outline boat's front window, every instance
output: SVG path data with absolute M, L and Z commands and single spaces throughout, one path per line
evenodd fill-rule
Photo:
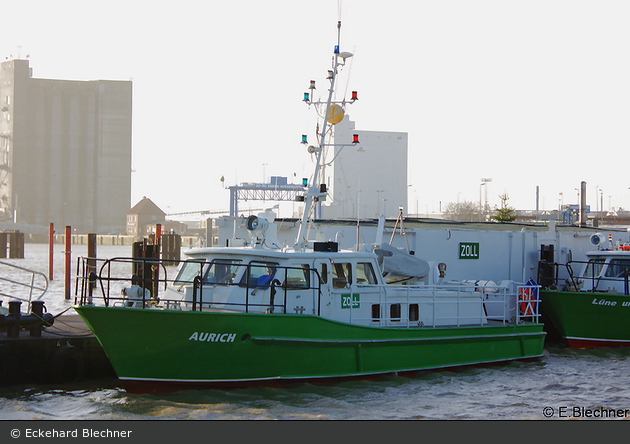
M 195 277 L 198 276 L 202 276 L 204 267 L 208 267 L 206 263 L 202 261 L 185 261 L 179 271 L 178 275 L 175 279 L 174 284 L 177 285 L 192 284 Z
M 235 259 L 214 259 L 211 263 L 203 279 L 204 283 L 224 285 L 231 285 L 239 269 L 239 264 L 243 261 Z
M 263 286 L 268 286 L 276 273 L 277 263 L 265 262 L 252 261 L 240 281 L 240 285 L 252 287 Z
M 627 275 L 630 269 L 630 259 L 612 259 L 609 264 L 605 274 L 606 277 L 623 277 Z
M 300 269 L 296 267 L 291 267 L 286 269 L 286 286 L 293 288 L 309 288 L 310 284 L 310 267 L 306 264 L 302 264 Z
M 590 259 L 585 268 L 583 275 L 583 277 L 588 278 L 593 278 L 599 276 L 603 267 L 604 263 L 604 258 L 596 258 L 594 259 Z

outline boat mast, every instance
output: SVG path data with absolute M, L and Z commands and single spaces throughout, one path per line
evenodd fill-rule
M 321 191 L 317 184 L 318 183 L 323 153 L 323 148 L 326 146 L 325 141 L 330 115 L 338 68 L 342 63 L 339 62 L 340 55 L 345 65 L 345 59 L 353 55 L 349 53 L 340 54 L 340 38 L 341 21 L 337 22 L 338 35 L 337 44 L 334 49 L 333 68 L 328 75 L 330 82 L 329 92 L 325 110 L 323 117 L 323 127 L 320 134 L 319 147 L 309 147 L 309 151 L 316 153 L 316 164 L 312 179 L 304 195 L 304 211 L 298 228 L 298 232 L 295 244 L 295 248 L 305 248 L 307 244 L 306 234 L 305 234 L 310 212 L 313 208 L 316 198 L 322 197 L 326 193 Z M 353 144 L 358 143 L 358 135 L 353 135 Z M 356 100 L 356 92 L 353 92 L 352 101 Z M 311 85 L 311 93 L 314 88 L 314 83 L 312 80 Z M 346 146 L 344 145 L 332 145 L 335 146 Z M 341 104 L 346 104 L 344 100 Z M 310 104 L 311 102 L 304 98 Z

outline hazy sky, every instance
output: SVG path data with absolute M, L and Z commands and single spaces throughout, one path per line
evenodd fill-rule
M 336 21 L 342 20 L 342 49 L 355 54 L 344 70 L 349 90 L 358 90 L 360 100 L 347 111 L 359 130 L 400 131 L 409 133 L 409 211 L 433 212 L 456 200 L 479 202 L 481 178 L 493 178 L 487 189 L 489 205 L 499 204 L 499 194 L 508 193 L 510 205 L 519 209 L 536 209 L 536 186 L 540 186 L 540 209 L 555 209 L 561 203 L 577 203 L 581 180 L 587 182 L 588 203 L 595 210 L 603 194 L 605 208 L 630 208 L 630 178 L 625 170 L 630 142 L 630 11 L 629 1 L 534 0 L 522 1 L 500 0 L 333 0 L 151 1 L 33 1 L 6 2 L 0 32 L 0 57 L 29 56 L 34 78 L 133 80 L 133 154 L 132 205 L 146 195 L 167 212 L 229 209 L 229 192 L 220 185 L 222 175 L 226 186 L 246 182 L 259 182 L 272 176 L 307 177 L 312 171 L 311 158 L 300 143 L 302 134 L 312 134 L 316 119 L 301 100 L 311 78 L 317 81 L 321 95 L 336 38 Z

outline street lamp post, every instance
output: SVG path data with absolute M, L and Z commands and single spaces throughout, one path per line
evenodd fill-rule
M 480 222 L 484 220 L 483 216 L 485 212 L 485 209 L 482 210 L 482 200 L 481 187 L 485 185 L 485 204 L 487 208 L 487 183 L 491 182 L 493 180 L 490 178 L 483 178 L 481 179 L 480 190 L 479 204 L 480 210 Z

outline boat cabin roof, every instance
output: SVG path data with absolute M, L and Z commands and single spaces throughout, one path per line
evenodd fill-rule
M 593 250 L 595 251 L 590 251 L 585 254 L 589 259 L 600 258 L 625 258 L 630 259 L 630 250 Z
M 246 247 L 206 247 L 202 248 L 193 249 L 183 252 L 189 259 L 198 260 L 203 258 L 210 260 L 218 258 L 241 258 L 244 260 L 271 259 L 281 261 L 293 262 L 297 260 L 308 260 L 325 259 L 336 261 L 360 260 L 365 262 L 375 260 L 376 254 L 366 251 L 358 251 L 344 250 L 336 252 L 331 251 L 295 250 L 288 251 L 284 250 L 261 249 Z

